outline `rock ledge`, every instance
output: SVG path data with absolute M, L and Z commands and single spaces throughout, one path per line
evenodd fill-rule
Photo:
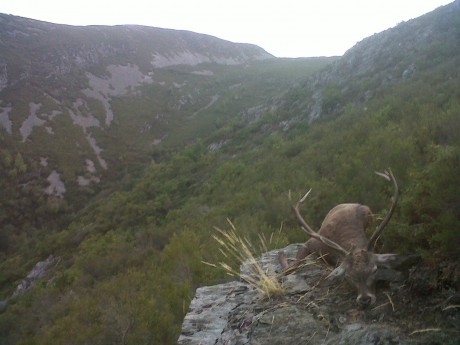
M 327 273 L 326 268 L 317 262 L 312 261 L 310 265 L 287 277 L 283 283 L 286 290 L 286 295 L 270 299 L 262 299 L 256 289 L 244 282 L 235 281 L 218 285 L 198 288 L 183 323 L 182 331 L 178 341 L 178 345 L 192 345 L 295 344 L 306 344 L 343 345 L 348 344 L 371 345 L 460 344 L 460 335 L 458 327 L 460 323 L 459 308 L 446 308 L 442 301 L 452 301 L 459 297 L 454 291 L 431 298 L 412 296 L 404 281 L 379 283 L 377 287 L 377 301 L 374 307 L 365 310 L 359 309 L 355 303 L 355 291 L 345 283 L 330 288 L 321 288 L 316 285 Z M 280 269 L 277 260 L 278 249 L 264 254 L 258 261 L 269 273 Z M 289 257 L 294 257 L 300 244 L 294 244 L 283 249 Z M 242 265 L 241 269 L 244 273 L 251 268 L 247 265 Z

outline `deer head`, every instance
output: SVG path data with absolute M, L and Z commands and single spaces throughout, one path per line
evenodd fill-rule
M 376 173 L 380 176 L 393 183 L 394 191 L 392 198 L 392 203 L 389 211 L 380 225 L 375 230 L 368 242 L 367 247 L 353 247 L 349 250 L 344 249 L 342 246 L 335 242 L 333 238 L 328 238 L 313 230 L 306 222 L 300 213 L 299 209 L 300 205 L 304 202 L 311 190 L 305 194 L 293 208 L 294 212 L 303 228 L 308 235 L 320 241 L 329 248 L 340 253 L 341 258 L 340 265 L 333 270 L 326 278 L 327 283 L 343 277 L 357 288 L 358 294 L 356 301 L 360 306 L 366 307 L 375 303 L 374 283 L 378 267 L 389 267 L 396 258 L 396 254 L 380 254 L 374 253 L 374 249 L 376 242 L 390 219 L 396 207 L 399 192 L 397 183 L 390 169 L 382 173 Z M 363 228 L 357 225 L 355 232 L 356 236 L 363 236 L 364 232 Z M 350 237 L 350 243 L 354 240 Z M 353 237 L 354 233 L 349 236 Z

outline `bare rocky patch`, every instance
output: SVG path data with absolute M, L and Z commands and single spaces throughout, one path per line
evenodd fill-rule
M 61 179 L 60 174 L 55 170 L 53 170 L 50 174 L 47 179 L 49 186 L 45 189 L 45 193 L 49 195 L 53 195 L 59 197 L 63 197 L 65 192 L 66 192 L 66 188 L 64 183 Z

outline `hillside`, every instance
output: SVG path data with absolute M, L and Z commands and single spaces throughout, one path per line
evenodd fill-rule
M 133 70 L 134 62 L 110 62 L 101 70 L 91 69 L 66 105 L 70 128 L 77 127 L 83 134 L 79 147 L 95 138 L 108 167 L 119 167 L 103 193 L 86 195 L 86 205 L 71 217 L 65 209 L 53 209 L 67 218 L 44 231 L 54 220 L 44 217 L 39 237 L 29 237 L 31 231 L 17 234 L 12 222 L 4 233 L 1 273 L 2 299 L 7 300 L 0 315 L 0 336 L 6 344 L 176 343 L 185 313 L 197 287 L 227 280 L 225 273 L 201 262 L 217 263 L 223 259 L 213 235 L 215 226 L 226 229 L 228 217 L 242 235 L 253 241 L 265 236 L 268 248 L 280 248 L 288 243 L 305 241 L 290 212 L 287 194 L 299 195 L 312 186 L 312 192 L 303 213 L 316 228 L 330 208 L 341 202 L 363 202 L 371 207 L 377 219 L 387 212 L 390 188 L 372 173 L 391 166 L 401 188 L 399 207 L 379 242 L 379 251 L 420 254 L 423 260 L 417 270 L 424 278 L 410 288 L 413 294 L 435 296 L 442 291 L 453 292 L 449 313 L 458 311 L 459 268 L 460 184 L 458 170 L 460 155 L 460 81 L 457 68 L 460 62 L 460 1 L 361 41 L 340 59 L 266 60 L 228 66 L 207 61 L 194 65 L 165 66 L 153 70 L 152 83 L 136 89 L 135 93 L 116 98 L 101 80 L 117 74 L 111 65 Z M 20 128 L 22 119 L 1 137 L 11 155 L 1 163 L 15 168 L 18 186 L 27 182 L 27 158 L 38 160 L 30 150 L 53 136 L 36 127 L 23 143 Z M 80 98 L 101 111 L 97 118 L 101 127 L 79 127 L 69 119 L 80 118 L 72 103 Z M 85 165 L 103 170 L 93 148 L 78 156 Z M 92 92 L 109 98 L 114 115 L 109 127 L 103 99 L 90 102 Z M 24 279 L 40 260 L 47 269 L 39 280 Z M 31 288 L 15 293 L 15 286 L 25 280 Z M 149 70 L 134 60 L 145 78 Z M 2 100 L 11 95 L 6 88 L 0 94 Z M 56 103 L 43 110 L 51 115 Z M 13 100 L 1 106 L 14 108 Z M 151 104 L 157 106 L 152 120 Z
M 146 158 L 147 146 L 159 143 L 180 121 L 209 104 L 215 95 L 209 95 L 208 84 L 215 74 L 225 73 L 230 66 L 238 66 L 273 57 L 258 47 L 228 42 L 209 36 L 187 32 L 135 26 L 111 27 L 73 27 L 46 23 L 12 16 L 0 15 L 1 46 L 0 61 L 1 70 L 0 119 L 3 145 L 29 156 L 49 174 L 49 194 L 61 197 L 80 187 L 91 187 L 114 174 L 111 170 L 120 168 L 126 160 Z M 131 110 L 127 105 L 130 101 L 138 103 L 140 98 L 144 104 Z M 222 70 L 206 69 L 205 64 L 222 66 Z M 176 69 L 172 66 L 183 66 Z
M 0 20 L 0 81 L 0 125 L 2 145 L 12 152 L 19 152 L 30 165 L 37 165 L 42 178 L 39 183 L 48 185 L 47 194 L 72 200 L 88 194 L 93 189 L 99 190 L 99 183 L 121 178 L 116 171 L 135 162 L 145 163 L 149 158 L 149 151 L 166 139 L 176 145 L 181 145 L 200 134 L 190 130 L 188 138 L 171 134 L 193 117 L 214 127 L 220 116 L 210 119 L 200 120 L 201 116 L 224 101 L 232 104 L 235 115 L 249 108 L 260 105 L 265 98 L 276 95 L 286 84 L 273 78 L 259 81 L 260 91 L 255 91 L 250 99 L 244 95 L 244 87 L 252 88 L 256 78 L 265 78 L 263 66 L 253 69 L 249 64 L 273 58 L 261 48 L 246 44 L 236 44 L 208 36 L 189 32 L 134 26 L 104 27 L 100 26 L 74 27 L 41 22 L 2 14 Z M 239 103 L 224 98 L 229 88 L 233 89 L 232 96 L 241 98 Z M 243 66 L 249 70 L 245 73 L 240 73 Z
M 208 135 L 229 121 L 251 121 L 264 109 L 269 108 L 273 97 L 279 97 L 288 86 L 324 66 L 333 59 L 314 59 L 288 60 L 276 59 L 257 46 L 229 42 L 210 36 L 189 32 L 137 26 L 105 26 L 71 27 L 0 14 L 0 177 L 0 223 L 4 225 L 4 248 L 14 252 L 32 237 L 40 237 L 41 231 L 60 230 L 79 209 L 101 193 L 106 194 L 127 187 L 152 159 L 162 160 L 167 154 Z
M 443 77 L 452 72 L 453 65 L 458 55 L 458 38 L 456 34 L 459 21 L 457 16 L 459 3 L 455 1 L 451 5 L 442 7 L 417 19 L 401 23 L 396 27 L 366 38 L 347 51 L 340 59 L 304 83 L 303 87 L 292 90 L 296 94 L 301 92 L 305 95 L 295 105 L 287 104 L 313 121 L 322 115 L 329 117 L 342 113 L 346 105 L 351 103 L 355 106 L 364 106 L 368 101 L 378 97 L 393 86 L 419 78 L 426 72 L 435 70 Z

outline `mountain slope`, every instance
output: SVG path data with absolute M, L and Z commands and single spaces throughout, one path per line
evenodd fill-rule
M 206 62 L 213 62 L 229 65 L 237 65 L 260 59 L 272 58 L 272 56 L 257 46 L 246 44 L 238 44 L 218 39 L 214 37 L 190 32 L 139 26 L 96 26 L 76 27 L 43 22 L 2 14 L 1 19 L 2 45 L 2 57 L 4 69 L 3 80 L 7 78 L 9 85 L 14 84 L 25 78 L 34 79 L 39 83 L 50 79 L 56 81 L 58 76 L 78 71 L 83 68 L 93 72 L 106 73 L 100 67 L 111 63 L 119 65 L 135 64 L 146 75 L 154 69 L 172 65 L 195 65 Z
M 234 116 L 262 103 L 281 92 L 291 80 L 285 77 L 293 74 L 285 65 L 300 66 L 306 75 L 326 64 L 330 60 L 300 61 L 277 60 L 255 45 L 233 43 L 205 35 L 189 32 L 137 26 L 103 26 L 75 27 L 48 23 L 0 14 L 0 137 L 5 170 L 13 170 L 10 157 L 19 154 L 27 169 L 19 180 L 27 180 L 35 195 L 45 192 L 41 199 L 52 199 L 51 203 L 59 208 L 79 207 L 93 195 L 119 179 L 126 173 L 138 171 L 140 166 L 150 159 L 151 151 L 164 141 L 169 141 L 172 147 L 184 145 L 208 132 L 224 121 L 223 117 Z M 212 113 L 223 101 L 228 109 L 219 115 Z M 4 173 L 5 185 L 17 184 L 7 181 L 18 177 Z M 275 70 L 279 74 L 264 75 L 268 69 Z
M 356 105 L 362 105 L 374 97 L 378 97 L 379 93 L 390 88 L 396 83 L 412 80 L 427 71 L 446 66 L 446 71 L 438 71 L 446 77 L 458 58 L 458 47 L 460 43 L 459 25 L 460 21 L 459 13 L 460 1 L 455 1 L 450 5 L 441 7 L 432 12 L 415 19 L 401 23 L 397 26 L 364 39 L 346 52 L 343 57 L 309 80 L 302 86 L 301 90 L 293 90 L 294 93 L 303 92 L 305 96 L 303 101 L 296 105 L 296 110 L 308 116 L 311 122 L 322 116 L 334 116 L 341 112 L 348 101 Z
M 1 42 L 0 65 L 1 74 L 0 115 L 3 136 L 9 143 L 22 142 L 21 151 L 39 146 L 44 159 L 61 172 L 66 180 L 77 179 L 84 185 L 99 179 L 98 175 L 108 169 L 110 157 L 104 157 L 100 136 L 108 140 L 115 111 L 111 104 L 114 99 L 141 91 L 135 89 L 146 85 L 159 85 L 169 89 L 171 83 L 180 84 L 179 80 L 168 83 L 154 75 L 156 69 L 177 65 L 195 66 L 204 63 L 214 63 L 228 66 L 239 65 L 261 59 L 272 58 L 269 54 L 255 46 L 231 43 L 210 36 L 194 34 L 190 32 L 131 26 L 109 27 L 73 27 L 40 22 L 1 14 L 0 21 Z M 45 140 L 54 142 L 53 147 L 46 147 Z M 66 150 L 65 154 L 57 152 L 56 146 Z M 55 194 L 62 195 L 60 189 L 54 189 Z M 74 160 L 79 160 L 79 167 L 75 166 Z M 90 163 L 91 169 L 85 168 Z M 80 169 L 79 176 L 75 170 Z

